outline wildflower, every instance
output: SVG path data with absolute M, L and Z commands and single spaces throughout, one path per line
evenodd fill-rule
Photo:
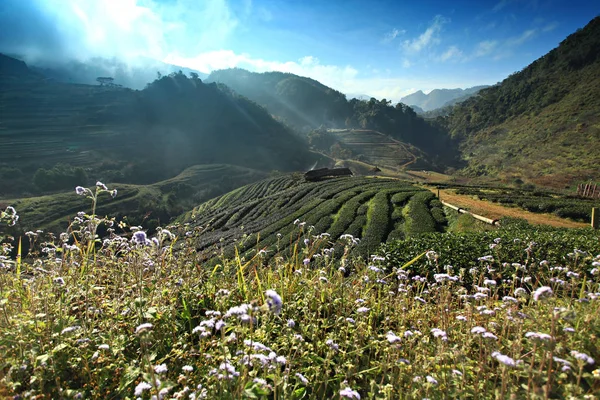
M 490 332 L 486 332 L 482 334 L 482 337 L 485 339 L 497 340 L 498 338 L 498 337 Z
M 109 348 L 110 348 L 108 344 L 102 344 L 98 346 L 98 349 L 105 350 L 109 350 Z
M 146 245 L 150 243 L 145 232 L 143 231 L 136 231 L 133 235 L 132 240 L 134 243 L 139 244 Z
M 485 285 L 492 286 L 496 286 L 497 284 L 498 283 L 494 280 L 489 279 L 485 279 L 483 283 Z
M 597 370 L 592 371 L 592 374 L 594 378 L 599 379 L 600 379 L 600 369 L 595 369 Z
M 182 371 L 186 372 L 188 373 L 193 371 L 195 369 L 191 366 L 189 365 L 185 365 L 182 367 Z
M 571 327 L 564 327 L 563 330 L 564 332 L 569 333 L 574 333 L 575 331 L 575 329 Z
M 352 318 L 348 317 L 347 319 L 346 317 L 346 321 L 352 324 L 355 324 L 355 320 Z
M 473 334 L 482 334 L 486 332 L 486 329 L 480 326 L 477 326 L 473 328 L 472 327 L 471 332 Z
M 295 321 L 292 319 L 288 319 L 287 324 L 288 327 L 290 328 L 294 328 L 295 326 Z
M 389 343 L 392 344 L 397 343 L 401 341 L 401 338 L 396 335 L 391 331 L 389 331 L 386 335 L 386 337 Z
M 296 373 L 295 376 L 301 381 L 303 385 L 308 385 L 309 382 L 307 378 L 305 377 L 300 373 Z
M 53 281 L 56 284 L 60 286 L 64 286 L 65 284 L 65 282 L 63 278 L 61 277 L 56 277 L 58 278 L 54 278 Z
M 382 272 L 381 271 L 381 269 L 375 266 L 371 265 L 367 267 L 369 268 L 368 269 L 376 273 Z
M 150 330 L 153 328 L 153 324 L 149 323 L 144 323 L 135 328 L 135 333 L 137 334 L 145 331 Z
M 77 186 L 75 189 L 77 195 L 85 195 L 87 190 L 87 189 L 81 186 Z
M 277 315 L 281 312 L 282 306 L 282 300 L 280 296 L 278 295 L 276 291 L 272 290 L 267 290 L 265 293 L 268 298 L 267 301 L 270 311 Z
M 434 280 L 435 278 L 436 282 L 441 283 L 447 281 L 449 281 L 453 282 L 458 281 L 458 277 L 449 275 L 450 274 L 443 273 L 441 274 L 434 274 Z
M 366 307 L 361 307 L 357 309 L 357 312 L 360 313 L 365 313 L 369 312 L 370 308 Z
M 136 387 L 134 393 L 135 396 L 141 396 L 144 391 L 147 390 L 151 389 L 152 387 L 149 383 L 145 382 L 140 382 Z
M 546 342 L 548 342 L 553 341 L 553 337 L 551 335 L 543 333 L 537 332 L 526 332 L 525 337 L 535 341 Z
M 306 258 L 303 260 L 303 264 L 306 266 L 308 266 L 310 262 L 310 258 Z
M 465 316 L 459 315 L 457 317 L 456 315 L 456 320 L 463 321 L 461 322 L 466 322 L 467 320 L 467 318 Z
M 446 341 L 447 341 L 447 336 L 446 332 L 442 330 L 437 328 L 433 328 L 432 330 L 431 328 L 431 333 L 437 338 L 441 338 L 441 340 Z
M 347 388 L 340 390 L 340 397 L 344 397 L 344 398 L 360 400 L 361 398 L 360 394 L 356 391 L 351 389 L 352 388 L 347 387 Z
M 515 297 L 509 296 L 505 296 L 502 298 L 503 302 L 508 303 L 518 303 L 518 301 Z
M 216 331 L 220 331 L 226 324 L 223 320 L 218 320 L 215 324 L 215 329 Z
M 433 385 L 437 385 L 438 383 L 438 381 L 436 379 L 429 375 L 427 375 L 426 378 L 427 382 Z
M 535 301 L 539 301 L 549 297 L 552 296 L 553 292 L 551 288 L 548 286 L 542 286 L 535 290 L 533 294 L 533 298 Z
M 408 330 L 404 332 L 404 337 L 408 338 L 409 337 L 413 336 L 415 334 L 412 331 Z
M 502 354 L 497 351 L 495 351 L 490 355 L 494 358 L 499 362 L 507 366 L 512 367 L 516 367 L 516 363 L 514 359 L 513 359 L 508 356 Z
M 516 288 L 514 292 L 515 297 L 523 297 L 527 295 L 527 291 L 525 289 L 521 288 Z
M 453 368 L 452 373 L 453 375 L 462 376 L 463 376 L 463 373 L 461 371 L 454 369 Z
M 582 361 L 590 365 L 592 365 L 595 363 L 594 359 L 589 356 L 589 355 L 574 350 L 570 352 L 571 355 L 577 359 Z
M 79 325 L 76 325 L 72 326 L 65 328 L 61 331 L 61 334 L 64 334 L 72 332 L 80 329 L 81 327 Z
M 333 339 L 329 339 L 325 342 L 327 346 L 334 350 L 339 350 L 339 345 L 332 340 Z
M 160 374 L 166 373 L 168 369 L 167 368 L 166 364 L 163 363 L 163 364 L 158 365 L 154 367 L 154 369 L 155 373 Z

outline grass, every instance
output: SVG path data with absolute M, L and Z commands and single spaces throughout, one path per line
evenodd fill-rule
M 305 224 L 290 222 L 292 246 L 278 257 L 265 257 L 282 245 L 279 241 L 253 256 L 224 258 L 211 269 L 202 264 L 194 246 L 201 229 L 182 225 L 163 228 L 151 239 L 141 230 L 128 237 L 111 232 L 95 245 L 90 241 L 99 225 L 111 222 L 83 214 L 59 237 L 33 233 L 29 235 L 33 251 L 21 260 L 7 257 L 16 243 L 4 242 L 0 283 L 0 309 L 1 395 L 46 398 L 208 398 L 317 399 L 361 398 L 365 399 L 440 398 L 590 398 L 600 390 L 598 334 L 600 330 L 599 236 L 594 230 L 533 229 L 515 222 L 496 232 L 427 236 L 394 242 L 366 261 L 351 255 L 352 238 L 317 235 Z M 331 247 L 338 245 L 345 249 L 340 256 L 332 256 Z M 15 220 L 10 209 L 1 218 Z M 88 197 L 102 198 L 93 190 Z

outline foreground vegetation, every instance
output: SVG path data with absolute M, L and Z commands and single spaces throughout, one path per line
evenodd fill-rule
M 192 245 L 200 231 L 184 225 L 167 227 L 151 238 L 138 229 L 81 212 L 67 231 L 57 237 L 38 232 L 27 233 L 35 252 L 24 258 L 10 259 L 11 241 L 3 245 L 0 310 L 1 394 L 33 398 L 287 398 L 509 398 L 590 398 L 600 390 L 598 335 L 600 331 L 599 235 L 591 230 L 540 230 L 513 223 L 499 232 L 464 235 L 445 234 L 423 240 L 407 239 L 366 259 L 350 256 L 350 249 L 361 241 L 347 234 L 339 239 L 345 251 L 332 258 L 334 242 L 326 232 L 318 233 L 302 221 L 293 224 L 293 245 L 287 253 L 266 260 L 275 245 L 258 250 L 253 256 L 225 258 L 210 270 L 200 263 Z M 92 201 L 111 192 L 100 183 L 96 189 L 77 188 L 78 193 Z M 8 208 L 1 217 L 9 224 L 18 223 L 15 210 Z M 94 240 L 96 230 L 101 225 L 110 226 L 107 237 Z M 401 258 L 412 252 L 417 255 L 407 262 Z

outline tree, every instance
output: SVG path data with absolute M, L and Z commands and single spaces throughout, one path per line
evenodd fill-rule
M 95 80 L 102 86 L 112 86 L 113 84 L 114 78 L 110 77 L 99 77 Z

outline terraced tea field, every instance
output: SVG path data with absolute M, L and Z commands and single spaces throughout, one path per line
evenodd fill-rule
M 355 247 L 355 251 L 365 255 L 375 250 L 382 242 L 428 232 L 442 231 L 447 224 L 442 205 L 431 192 L 398 180 L 357 177 L 333 179 L 321 182 L 305 182 L 301 175 L 287 175 L 266 180 L 240 188 L 204 203 L 182 217 L 183 221 L 203 232 L 197 236 L 196 247 L 201 251 L 215 250 L 215 245 L 224 245 L 226 253 L 233 254 L 233 242 L 241 253 L 254 249 L 281 252 L 302 244 L 299 238 L 308 238 L 313 241 L 320 234 L 329 234 L 320 238 L 324 246 L 343 235 L 350 235 L 361 240 Z M 337 251 L 344 251 L 338 246 Z
M 412 146 L 391 138 L 388 136 L 378 132 L 370 130 L 330 130 L 344 146 L 363 161 L 373 165 L 397 168 L 407 167 L 415 163 L 418 159 L 419 150 Z

